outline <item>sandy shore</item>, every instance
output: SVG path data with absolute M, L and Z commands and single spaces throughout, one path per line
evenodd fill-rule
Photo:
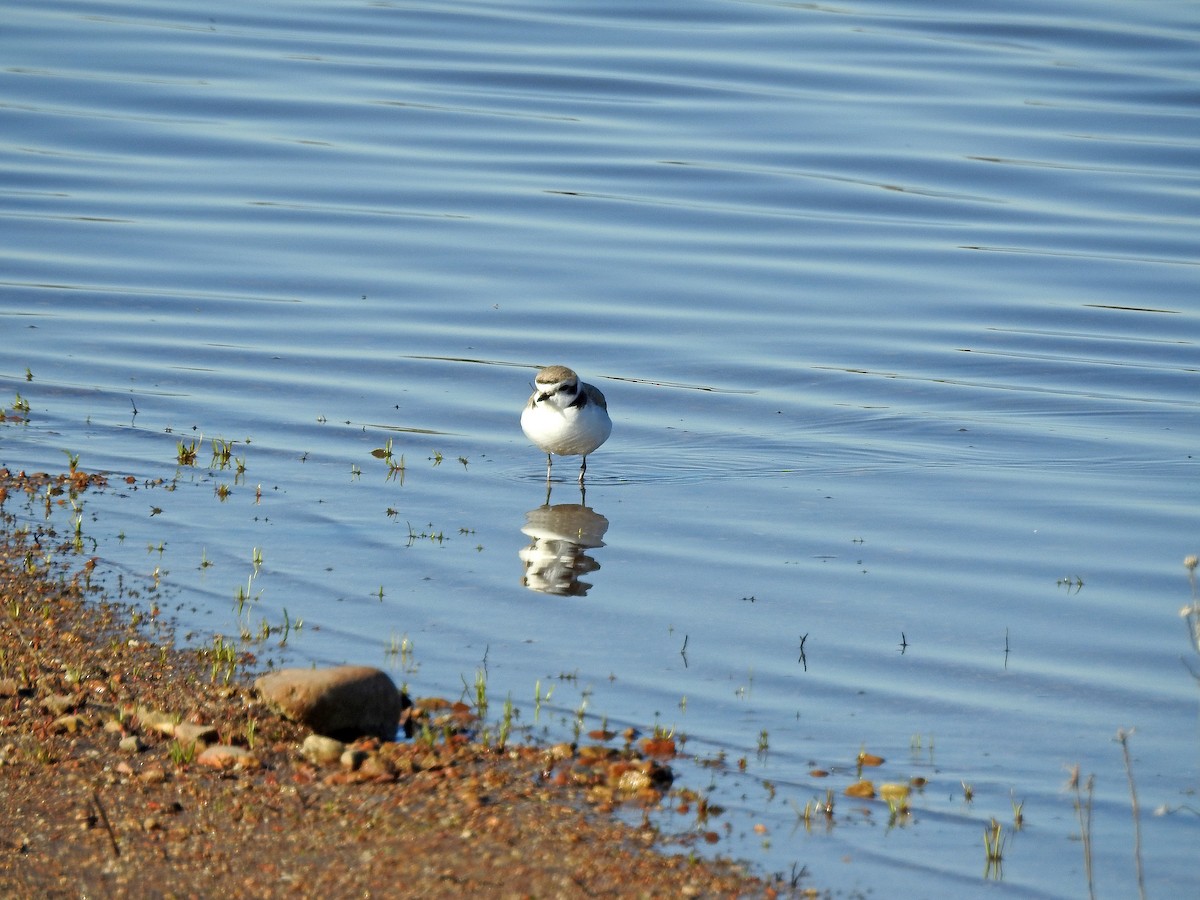
M 739 865 L 664 854 L 652 828 L 627 826 L 606 812 L 616 804 L 683 803 L 659 778 L 626 796 L 614 786 L 618 773 L 670 764 L 645 759 L 616 739 L 590 747 L 542 747 L 482 745 L 469 710 L 426 701 L 424 737 L 398 743 L 369 741 L 352 748 L 360 764 L 315 761 L 301 754 L 304 730 L 274 714 L 254 695 L 242 665 L 228 683 L 214 651 L 177 649 L 168 629 L 148 615 L 113 601 L 92 582 L 100 561 L 83 558 L 70 535 L 18 524 L 13 510 L 23 508 L 23 523 L 45 506 L 104 487 L 103 477 L 76 472 L 52 476 L 0 471 L 0 897 L 317 897 L 468 896 L 772 896 L 795 893 L 788 884 L 754 879 Z M 191 742 L 183 725 L 212 726 L 216 736 Z M 200 754 L 208 742 L 234 748 L 236 755 Z

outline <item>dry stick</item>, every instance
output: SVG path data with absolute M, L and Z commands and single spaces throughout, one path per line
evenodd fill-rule
M 1079 820 L 1081 832 L 1081 842 L 1083 850 L 1085 875 L 1087 883 L 1089 898 L 1095 900 L 1093 873 L 1091 841 L 1091 827 L 1092 799 L 1094 783 L 1094 775 L 1089 775 L 1086 784 L 1088 801 L 1084 807 L 1080 785 L 1080 772 L 1079 765 L 1072 766 L 1069 787 L 1075 791 L 1075 809 Z
M 1093 856 L 1091 839 L 1094 781 L 1094 775 L 1089 774 L 1086 784 L 1087 794 L 1086 819 L 1086 830 L 1083 838 L 1085 858 L 1085 866 L 1090 900 L 1095 900 L 1093 864 Z
M 109 836 L 114 855 L 120 857 L 120 849 L 114 832 L 100 799 L 97 791 L 93 790 L 93 801 L 102 822 Z
M 1121 744 L 1131 795 L 1131 806 L 1134 829 L 1134 855 L 1139 895 L 1144 900 L 1146 896 L 1145 892 L 1143 867 L 1141 850 L 1139 803 L 1133 776 L 1131 759 L 1128 744 L 1128 740 L 1134 729 L 1119 729 L 1116 735 L 1116 740 Z

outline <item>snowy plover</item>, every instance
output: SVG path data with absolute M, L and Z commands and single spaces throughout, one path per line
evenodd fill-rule
M 521 416 L 522 429 L 531 442 L 547 454 L 547 481 L 552 464 L 551 454 L 583 457 L 579 479 L 581 485 L 586 471 L 586 456 L 603 444 L 610 434 L 612 426 L 603 394 L 595 386 L 580 381 L 576 373 L 565 366 L 555 365 L 540 369 L 535 380 L 535 388 Z

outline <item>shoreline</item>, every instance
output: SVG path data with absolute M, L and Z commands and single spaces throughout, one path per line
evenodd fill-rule
M 315 762 L 300 752 L 307 730 L 280 717 L 255 695 L 244 672 L 223 684 L 216 650 L 176 648 L 171 629 L 152 616 L 111 598 L 91 578 L 102 560 L 82 556 L 79 544 L 48 525 L 17 528 L 12 508 L 24 499 L 30 520 L 44 499 L 46 512 L 106 483 L 102 476 L 76 472 L 29 475 L 0 470 L 0 894 L 13 897 L 334 896 L 815 896 L 818 892 L 754 876 L 738 863 L 665 853 L 655 829 L 624 824 L 609 813 L 622 800 L 629 808 L 673 801 L 659 779 L 621 797 L 614 778 L 663 765 L 636 752 L 600 745 L 547 747 L 482 743 L 469 710 L 428 698 L 416 702 L 432 726 L 421 737 L 398 742 L 358 741 L 350 749 L 371 765 Z M 209 758 L 181 736 L 215 729 L 214 743 L 238 754 Z

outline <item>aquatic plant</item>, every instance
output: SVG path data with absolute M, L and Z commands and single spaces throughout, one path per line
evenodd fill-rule
M 1002 875 L 1001 865 L 1003 860 L 1005 846 L 1008 838 L 1003 834 L 1003 825 L 993 817 L 985 828 L 983 837 L 986 855 L 985 878 L 992 877 L 999 879 Z
M 181 742 L 177 740 L 172 740 L 168 745 L 167 749 L 169 757 L 175 766 L 182 767 L 190 763 L 194 760 L 196 753 L 196 743 L 192 741 Z
M 540 713 L 543 702 L 547 702 L 552 698 L 554 691 L 554 685 L 550 686 L 548 691 L 543 696 L 540 686 L 540 679 L 535 682 L 535 695 L 534 699 L 535 703 L 534 708 L 535 712 L 534 721 L 536 724 L 540 718 Z
M 182 440 L 177 443 L 177 461 L 179 465 L 186 466 L 194 466 L 196 463 L 198 442 L 193 440 L 190 444 L 185 444 Z
M 1018 802 L 1010 791 L 1010 801 L 1012 805 L 1013 813 L 1013 830 L 1017 831 L 1022 829 L 1025 821 L 1023 811 L 1024 805 L 1024 801 Z
M 1187 620 L 1189 638 L 1195 653 L 1200 654 L 1200 592 L 1197 585 L 1196 570 L 1200 560 L 1196 554 L 1186 556 L 1183 562 L 1187 571 L 1192 600 L 1180 610 L 1180 616 Z M 1185 662 L 1194 679 L 1200 682 L 1200 673 Z
M 219 674 L 223 674 L 223 682 L 228 683 L 233 679 L 237 665 L 237 652 L 233 645 L 225 643 L 223 636 L 218 634 L 213 637 L 213 647 L 210 652 L 212 657 L 212 666 L 210 680 L 215 683 Z
M 475 707 L 476 715 L 481 719 L 485 717 L 489 704 L 487 692 L 487 675 L 485 669 L 476 669 L 474 681 Z M 465 694 L 469 689 L 465 679 L 463 677 L 464 689 Z
M 583 730 L 583 725 L 587 708 L 589 703 L 589 694 L 585 692 L 578 707 L 577 707 L 572 725 L 574 738 L 574 742 L 578 743 Z
M 235 604 L 237 613 L 239 617 L 242 615 L 246 603 L 257 601 L 261 596 L 263 592 L 261 590 L 256 594 L 251 594 L 254 577 L 253 572 L 248 578 L 245 587 L 239 585 L 235 592 Z
M 387 481 L 398 480 L 401 487 L 404 483 L 405 467 L 405 459 L 402 453 L 398 462 L 394 460 L 387 460 L 388 472 L 386 478 Z
M 210 468 L 215 468 L 224 469 L 229 467 L 231 462 L 233 442 L 218 438 L 212 439 L 212 460 L 210 463 Z
M 1077 763 L 1070 770 L 1068 789 L 1074 792 L 1074 807 L 1080 827 L 1080 837 L 1084 858 L 1084 870 L 1089 898 L 1095 900 L 1092 846 L 1092 832 L 1091 828 L 1094 791 L 1094 775 L 1089 775 L 1085 784 L 1081 785 L 1080 769 Z
M 428 539 L 430 542 L 442 545 L 446 539 L 443 531 L 436 532 L 424 531 L 418 533 L 413 527 L 410 522 L 407 522 L 408 530 L 408 538 L 407 547 L 411 547 L 419 540 Z M 426 527 L 430 529 L 434 527 L 432 523 L 428 523 Z
M 1071 577 L 1064 577 L 1060 578 L 1056 581 L 1056 585 L 1067 590 L 1068 593 L 1079 593 L 1084 585 L 1082 578 L 1078 575 Z
M 1134 843 L 1134 858 L 1139 897 L 1145 900 L 1145 889 L 1143 865 L 1141 851 L 1140 807 L 1132 769 L 1132 763 L 1128 743 L 1134 729 L 1118 729 L 1114 739 L 1121 747 L 1129 786 L 1133 821 Z
M 514 707 L 510 693 L 506 698 L 503 710 L 503 714 L 499 728 L 498 741 L 498 749 L 503 751 L 505 747 L 511 731 L 512 722 L 514 717 Z

